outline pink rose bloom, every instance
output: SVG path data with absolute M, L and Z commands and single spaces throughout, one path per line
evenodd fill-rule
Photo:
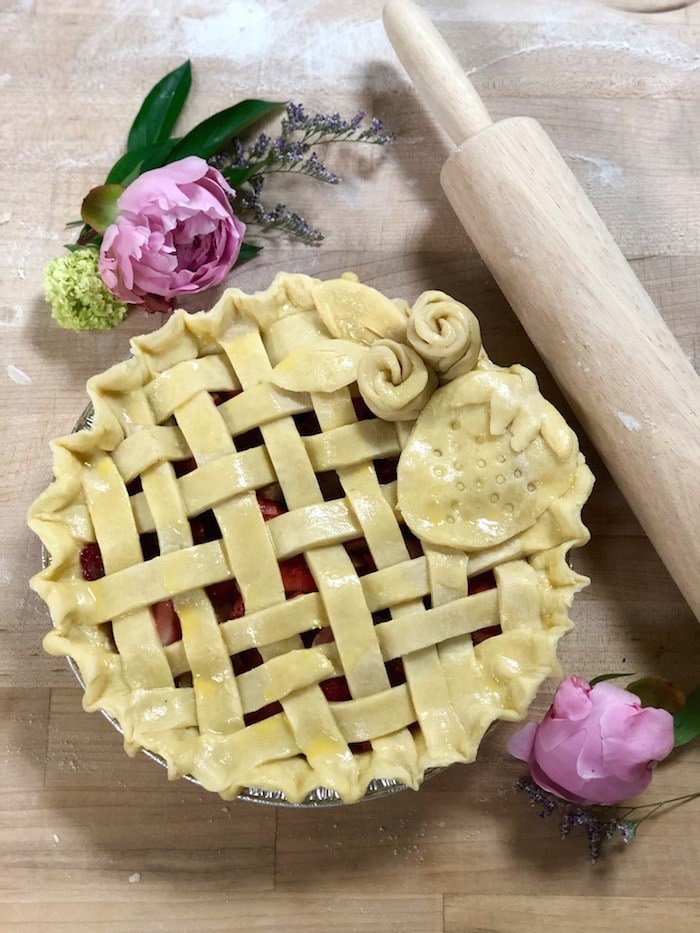
M 238 256 L 245 229 L 244 225 L 234 214 L 228 197 L 234 193 L 222 175 L 199 157 L 189 157 L 163 167 L 146 172 L 128 186 L 116 202 L 120 213 L 105 232 L 100 252 L 99 271 L 108 289 L 124 302 L 141 305 L 152 312 L 172 310 L 174 296 L 194 292 L 217 285 L 225 278 Z
M 541 724 L 529 723 L 511 738 L 507 748 L 511 755 L 528 763 L 532 777 L 540 787 L 562 798 L 578 804 L 615 804 L 641 793 L 650 783 L 654 766 L 672 751 L 674 740 L 673 717 L 664 709 L 642 708 L 637 696 L 607 681 L 591 686 L 579 677 L 568 677 L 559 684 L 552 706 Z

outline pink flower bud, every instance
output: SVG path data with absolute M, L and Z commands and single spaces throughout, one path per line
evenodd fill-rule
M 511 738 L 507 748 L 511 755 L 528 763 L 533 778 L 540 787 L 564 799 L 581 804 L 615 804 L 641 793 L 650 783 L 654 766 L 672 751 L 674 739 L 673 718 L 666 710 L 642 707 L 637 696 L 607 681 L 591 686 L 581 678 L 571 677 L 561 681 L 552 705 L 541 724 L 529 723 Z
M 115 221 L 106 229 L 100 251 L 99 271 L 107 288 L 124 302 L 142 305 L 148 310 L 170 311 L 175 296 L 198 291 L 219 284 L 229 272 L 238 256 L 245 229 L 244 224 L 234 215 L 229 199 L 233 192 L 223 176 L 203 159 L 193 156 L 144 173 L 128 186 L 117 201 L 119 213 Z

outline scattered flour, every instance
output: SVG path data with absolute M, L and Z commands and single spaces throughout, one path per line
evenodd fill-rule
M 129 876 L 128 880 L 130 884 L 137 883 L 139 883 L 141 879 L 141 874 L 138 872 L 134 872 Z
M 22 370 L 12 364 L 7 366 L 7 373 L 10 379 L 15 383 L 19 385 L 28 385 L 32 383 L 31 377 Z
M 617 187 L 620 183 L 623 173 L 622 167 L 618 164 L 601 158 L 586 156 L 574 153 L 564 153 L 565 157 L 571 161 L 580 162 L 592 166 L 601 185 L 608 187 Z
M 9 586 L 13 582 L 14 576 L 8 562 L 0 559 L 0 585 L 5 586 Z
M 617 417 L 621 424 L 629 431 L 637 432 L 641 430 L 642 426 L 638 420 L 633 416 L 627 413 L 620 411 L 617 412 Z
M 530 22 L 590 22 L 592 14 L 591 0 L 526 0 L 488 0 L 488 2 L 470 3 L 469 20 L 479 22 L 494 22 L 498 23 L 511 22 L 525 23 Z M 464 14 L 465 0 L 442 0 L 439 6 L 435 3 L 429 10 L 432 21 L 437 22 L 443 20 L 450 21 Z M 620 14 L 601 6 L 600 10 L 595 11 L 596 21 L 618 21 Z
M 182 59 L 189 57 L 196 63 L 204 59 L 231 60 L 239 70 L 248 69 L 251 86 L 287 89 L 307 86 L 310 78 L 319 89 L 329 85 L 349 90 L 365 88 L 369 65 L 396 63 L 378 13 L 379 7 L 357 9 L 348 3 L 345 18 L 328 18 L 328 3 L 322 12 L 316 0 L 294 5 L 286 0 L 202 0 L 186 7 L 186 12 L 172 19 L 172 25 L 167 33 L 156 27 L 144 27 L 137 42 L 114 47 L 114 22 L 133 25 L 134 21 L 163 16 L 156 4 L 145 14 L 142 0 L 106 0 L 111 12 L 103 20 L 110 25 L 95 30 L 79 53 L 79 61 L 99 60 L 162 58 L 167 55 Z M 376 89 L 383 79 L 396 86 L 399 72 L 390 67 L 386 77 L 372 82 Z M 401 83 L 408 81 L 401 75 Z
M 287 0 L 202 0 L 185 6 L 182 14 L 172 18 L 171 28 L 165 33 L 155 25 L 164 14 L 157 0 L 145 9 L 142 0 L 105 0 L 109 13 L 78 52 L 78 64 L 97 59 L 104 63 L 167 57 L 233 61 L 240 72 L 249 71 L 250 85 L 289 93 L 289 88 L 298 88 L 300 97 L 309 86 L 353 92 L 371 87 L 375 92 L 407 86 L 408 80 L 397 61 L 382 24 L 378 4 L 364 0 L 343 3 L 341 9 L 329 16 L 330 4 L 316 0 L 294 5 Z M 685 70 L 700 68 L 700 59 L 691 43 L 621 12 L 598 3 L 593 17 L 590 0 L 570 0 L 566 3 L 542 0 L 491 0 L 487 3 L 466 3 L 462 0 L 429 3 L 427 11 L 438 25 L 459 22 L 468 32 L 471 24 L 481 29 L 465 66 L 474 74 L 499 63 L 538 52 L 546 53 L 564 49 L 620 54 Z M 479 64 L 479 50 L 484 48 L 483 24 L 509 22 L 521 22 L 530 41 Z M 139 29 L 138 42 L 114 43 L 115 23 Z M 493 37 L 498 50 L 498 34 Z
M 80 159 L 76 159 L 68 155 L 57 155 L 55 159 L 55 164 L 57 168 L 72 170 L 97 166 L 104 166 L 112 162 L 118 157 L 120 148 L 117 142 L 109 147 Z
M 567 31 L 560 27 L 555 30 L 548 26 L 544 26 L 537 30 L 545 41 L 534 43 L 478 65 L 466 71 L 471 76 L 494 65 L 537 52 L 549 52 L 559 50 L 572 50 L 582 52 L 598 51 L 628 54 L 632 57 L 668 65 L 685 70 L 697 70 L 700 66 L 700 57 L 684 42 L 665 36 L 661 41 L 658 35 L 648 35 L 653 31 L 639 26 L 628 32 L 629 38 L 612 39 L 606 36 L 599 38 L 587 35 L 569 39 L 563 34 Z

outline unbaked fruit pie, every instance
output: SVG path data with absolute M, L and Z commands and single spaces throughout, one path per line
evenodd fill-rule
M 579 515 L 593 483 L 571 428 L 539 392 L 533 373 L 518 365 L 503 369 L 490 361 L 482 347 L 477 319 L 466 307 L 438 290 L 423 293 L 413 305 L 387 298 L 349 274 L 330 281 L 280 273 L 266 291 L 251 295 L 230 288 L 210 313 L 175 313 L 159 331 L 132 340 L 133 356 L 87 383 L 95 414 L 92 427 L 53 442 L 55 480 L 30 509 L 30 524 L 47 548 L 51 563 L 31 581 L 51 610 L 54 628 L 44 639 L 47 652 L 73 658 L 85 687 L 84 708 L 102 710 L 119 723 L 128 753 L 144 748 L 165 760 L 171 777 L 187 775 L 229 799 L 247 786 L 282 793 L 292 803 L 323 787 L 346 803 L 360 799 L 376 778 L 418 788 L 426 769 L 473 760 L 482 737 L 493 720 L 521 720 L 543 679 L 556 669 L 555 643 L 572 626 L 567 613 L 575 592 L 587 582 L 567 564 L 567 552 L 589 538 Z

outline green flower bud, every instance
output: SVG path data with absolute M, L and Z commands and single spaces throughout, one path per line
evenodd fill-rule
M 52 307 L 52 316 L 60 326 L 77 331 L 112 328 L 122 321 L 128 310 L 128 306 L 113 295 L 105 286 L 98 269 L 98 252 L 91 248 L 81 248 L 49 261 L 44 272 L 45 299 Z

